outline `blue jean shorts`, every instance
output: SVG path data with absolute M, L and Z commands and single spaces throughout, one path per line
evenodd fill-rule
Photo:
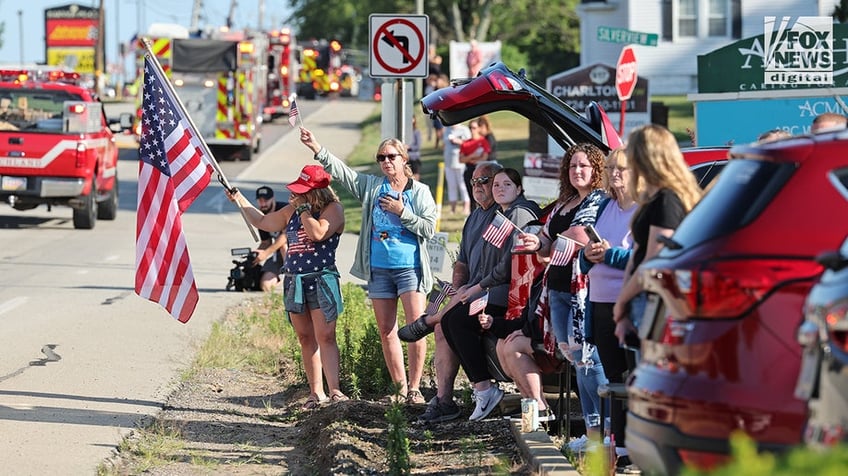
M 368 284 L 368 294 L 370 298 L 383 299 L 395 299 L 405 293 L 412 291 L 424 292 L 423 288 L 423 276 L 420 268 L 405 268 L 399 269 L 371 268 L 371 280 Z

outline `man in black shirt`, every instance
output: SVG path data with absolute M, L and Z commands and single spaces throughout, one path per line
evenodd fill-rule
M 257 250 L 258 254 L 254 264 L 262 264 L 260 283 L 261 289 L 266 292 L 275 290 L 281 282 L 280 274 L 283 263 L 282 251 L 286 244 L 285 236 L 282 230 L 271 233 L 259 229 L 260 244 Z M 266 185 L 256 189 L 257 208 L 265 214 L 278 210 L 286 206 L 285 202 L 277 203 L 274 197 L 274 190 Z

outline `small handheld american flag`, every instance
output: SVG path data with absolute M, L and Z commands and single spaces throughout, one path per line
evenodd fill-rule
M 511 234 L 513 230 L 517 228 L 509 219 L 499 212 L 497 212 L 494 218 L 483 234 L 483 239 L 500 249 Z
M 424 312 L 429 315 L 433 315 L 437 313 L 441 305 L 448 296 L 453 296 L 456 292 L 450 283 L 439 280 L 440 290 L 433 289 L 429 296 L 429 302 L 427 307 Z
M 567 266 L 568 264 L 574 257 L 578 247 L 583 245 L 572 239 L 561 235 L 557 235 L 557 239 L 554 243 L 550 261 L 550 266 Z
M 487 305 L 488 299 L 488 293 L 485 293 L 480 297 L 472 302 L 469 307 L 469 316 L 476 315 L 484 311 Z
M 291 102 L 291 105 L 289 114 L 288 121 L 291 127 L 295 127 L 299 116 L 299 111 L 294 97 Z M 302 127 L 302 119 L 300 119 L 301 125 Z

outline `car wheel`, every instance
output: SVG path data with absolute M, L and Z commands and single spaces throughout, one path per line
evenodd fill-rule
M 97 216 L 97 203 L 95 199 L 96 193 L 96 187 L 93 181 L 90 192 L 88 195 L 82 197 L 83 201 L 83 206 L 80 208 L 73 208 L 73 220 L 74 228 L 79 229 L 92 229 L 95 224 Z
M 117 176 L 116 178 L 115 176 L 114 185 L 106 200 L 98 203 L 97 210 L 97 218 L 104 220 L 116 220 L 119 203 L 118 184 Z

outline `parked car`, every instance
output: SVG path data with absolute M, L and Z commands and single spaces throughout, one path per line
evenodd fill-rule
M 627 445 L 632 461 L 645 471 L 676 475 L 685 464 L 706 469 L 724 462 L 729 452 L 728 437 L 735 431 L 742 431 L 755 440 L 760 450 L 779 452 L 799 443 L 807 414 L 807 404 L 793 395 L 802 357 L 796 334 L 805 297 L 824 269 L 815 258 L 821 251 L 836 248 L 847 233 L 842 218 L 848 214 L 848 133 L 841 132 L 732 147 L 733 157 L 703 199 L 683 221 L 657 257 L 643 264 L 641 276 L 647 290 L 655 294 L 648 303 L 640 329 L 642 360 L 628 382 L 629 410 L 627 424 Z
M 812 287 L 804 306 L 805 319 L 798 332 L 798 340 L 803 348 L 803 357 L 795 393 L 796 398 L 808 401 L 809 416 L 804 434 L 804 440 L 808 445 L 829 447 L 841 442 L 848 442 L 848 374 L 845 369 L 848 364 L 848 237 L 839 250 L 822 253 L 816 260 L 826 268 L 819 282 Z

